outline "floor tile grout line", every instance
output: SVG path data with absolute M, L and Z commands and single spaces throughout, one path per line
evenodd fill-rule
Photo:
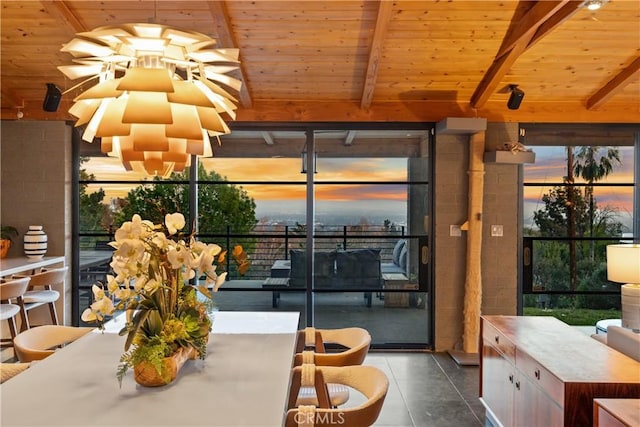
M 389 370 L 391 374 L 396 388 L 402 399 L 403 403 L 411 421 L 412 427 L 416 427 L 415 419 L 414 418 L 401 387 L 400 387 L 393 368 L 389 362 L 388 357 L 385 356 L 384 358 Z
M 456 392 L 467 407 L 470 411 L 473 416 L 479 423 L 479 425 L 483 426 L 485 425 L 483 421 L 479 419 L 477 415 L 467 400 L 458 388 L 441 364 L 433 354 L 432 356 L 435 361 L 446 377 L 447 379 L 452 385 Z

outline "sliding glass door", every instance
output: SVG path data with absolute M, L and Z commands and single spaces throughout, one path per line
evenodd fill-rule
M 229 250 L 240 243 L 249 254 L 252 266 L 241 275 L 231 264 L 227 266 L 228 279 L 214 299 L 218 310 L 300 311 L 301 326 L 312 325 L 321 328 L 360 326 L 371 331 L 374 347 L 401 348 L 425 348 L 430 346 L 431 295 L 429 237 L 430 211 L 429 182 L 431 161 L 428 129 L 321 129 L 315 128 L 281 129 L 275 128 L 235 130 L 214 146 L 214 158 L 199 159 L 192 167 L 197 168 L 163 179 L 150 179 L 119 172 L 117 161 L 84 150 L 80 164 L 80 253 L 98 255 L 119 225 L 135 212 L 155 220 L 170 211 L 181 211 L 196 228 L 199 239 L 217 243 Z M 80 296 L 74 309 L 79 313 L 88 305 L 90 284 L 107 275 L 108 266 L 103 262 L 95 269 L 83 269 L 76 289 Z

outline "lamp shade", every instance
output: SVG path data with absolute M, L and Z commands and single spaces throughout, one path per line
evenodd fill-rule
M 117 26 L 106 26 L 78 34 L 61 49 L 73 56 L 74 65 L 59 66 L 60 71 L 71 79 L 86 79 L 69 90 L 82 87 L 84 91 L 76 97 L 69 113 L 78 118 L 76 126 L 87 125 L 81 139 L 91 143 L 95 137 L 102 138 L 101 147 L 103 152 L 121 159 L 125 170 L 143 170 L 149 174 L 166 176 L 187 166 L 191 155 L 202 156 L 213 156 L 210 138 L 231 133 L 221 114 L 235 120 L 236 100 L 225 88 L 237 91 L 241 88 L 241 81 L 225 74 L 238 69 L 239 50 L 214 48 L 216 41 L 204 34 L 153 23 L 130 23 Z M 93 86 L 85 89 L 90 82 Z
M 617 244 L 607 246 L 607 279 L 614 282 L 623 283 L 640 284 L 640 244 Z

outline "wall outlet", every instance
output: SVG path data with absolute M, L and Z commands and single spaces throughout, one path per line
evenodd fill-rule
M 494 237 L 502 237 L 503 235 L 503 225 L 491 225 L 491 236 Z

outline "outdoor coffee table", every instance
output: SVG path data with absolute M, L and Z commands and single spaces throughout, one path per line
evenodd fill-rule
M 269 277 L 264 280 L 262 287 L 265 289 L 272 289 L 272 307 L 277 308 L 279 303 L 280 295 L 279 290 L 289 288 L 289 277 Z

